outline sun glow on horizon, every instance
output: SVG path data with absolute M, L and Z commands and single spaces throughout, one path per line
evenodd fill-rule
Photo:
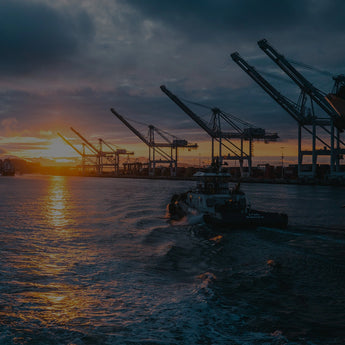
M 78 157 L 78 154 L 70 147 L 59 138 L 46 138 L 31 136 L 14 136 L 10 137 L 0 137 L 0 143 L 1 147 L 7 155 L 16 156 L 20 158 L 38 158 L 55 159 L 59 158 L 64 159 L 69 159 Z
M 75 166 L 81 163 L 81 156 L 70 146 L 59 137 L 55 136 L 52 131 L 40 131 L 40 136 L 10 137 L 0 137 L 0 144 L 6 154 L 25 159 L 40 161 L 42 166 Z M 285 141 L 266 144 L 258 141 L 254 142 L 253 163 L 261 163 L 279 164 L 282 155 L 287 162 L 294 163 L 296 159 L 297 153 L 296 142 L 293 140 L 285 140 Z M 197 166 L 210 164 L 211 156 L 211 144 L 210 140 L 203 140 L 198 142 L 198 150 L 193 150 L 179 149 L 178 154 L 180 164 L 184 164 Z M 134 152 L 134 156 L 120 158 L 132 161 L 144 160 L 148 160 L 148 147 L 143 143 L 138 141 L 137 143 L 128 142 L 119 144 L 123 148 L 130 152 Z M 80 141 L 76 142 L 74 138 L 67 138 L 80 152 L 84 152 Z M 222 149 L 222 154 L 225 158 L 229 153 L 226 149 Z M 247 141 L 244 146 L 244 151 L 249 150 Z M 98 148 L 98 143 L 92 140 L 93 145 Z M 216 144 L 215 150 L 216 155 L 219 149 Z M 109 151 L 106 147 L 102 147 L 104 151 Z M 92 154 L 88 149 L 85 154 Z M 112 142 L 111 138 L 106 141 Z
M 58 158 L 63 159 L 68 158 L 72 158 L 77 156 L 77 153 L 70 147 L 59 138 L 54 138 L 50 140 L 50 143 L 45 150 L 41 150 L 43 154 L 41 156 L 45 158 L 57 159 Z

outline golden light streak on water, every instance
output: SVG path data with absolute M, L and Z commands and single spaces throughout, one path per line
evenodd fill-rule
M 46 216 L 49 224 L 54 227 L 62 227 L 68 224 L 68 219 L 66 214 L 68 206 L 67 203 L 67 199 L 69 195 L 69 192 L 66 185 L 66 178 L 62 176 L 51 176 L 51 183 L 48 190 L 45 205 Z
M 20 277 L 15 279 L 16 284 L 21 286 L 13 292 L 11 298 L 17 302 L 7 310 L 0 310 L 0 321 L 2 316 L 11 317 L 22 321 L 23 325 L 33 323 L 48 327 L 61 327 L 77 325 L 87 325 L 91 316 L 96 314 L 91 307 L 101 305 L 102 292 L 96 287 L 92 287 L 92 293 L 88 286 L 88 279 L 84 280 L 81 274 L 75 272 L 82 267 L 94 264 L 94 258 L 98 255 L 93 250 L 92 244 L 86 245 L 83 236 L 76 240 L 76 235 L 71 227 L 77 211 L 73 207 L 73 202 L 66 177 L 52 176 L 46 186 L 45 194 L 30 211 L 34 218 L 41 220 L 41 226 L 37 227 L 35 232 L 31 233 L 29 240 L 32 244 L 29 250 L 20 250 L 13 258 L 12 263 L 14 270 L 25 277 L 25 281 L 19 282 Z M 86 274 L 92 274 L 88 270 Z M 103 323 L 100 317 L 99 322 Z
M 88 323 L 90 306 L 100 305 L 98 299 L 89 295 L 87 291 L 83 291 L 78 287 L 67 284 L 52 284 L 48 286 L 39 284 L 30 284 L 27 288 L 28 291 L 23 292 L 16 297 L 21 306 L 21 312 L 16 309 L 11 311 L 7 311 L 7 315 L 12 315 L 13 318 L 18 317 L 24 322 L 32 322 L 39 321 L 41 325 L 52 326 L 56 326 L 71 325 L 76 322 L 80 325 Z

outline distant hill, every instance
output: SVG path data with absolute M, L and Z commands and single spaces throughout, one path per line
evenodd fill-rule
M 16 175 L 25 174 L 36 174 L 57 175 L 78 175 L 77 169 L 73 167 L 55 166 L 44 166 L 39 162 L 31 162 L 27 160 L 16 157 L 14 158 L 10 158 L 2 159 L 1 162 L 9 161 L 14 168 Z

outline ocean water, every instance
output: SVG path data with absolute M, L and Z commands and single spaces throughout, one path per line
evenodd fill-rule
M 190 189 L 194 182 L 153 180 L 34 176 L 25 175 L 13 177 L 0 177 L 0 344 L 82 345 L 87 344 L 281 344 L 345 344 L 345 207 L 345 187 L 248 184 L 242 186 L 256 209 L 284 212 L 289 214 L 289 227 L 285 230 L 262 228 L 254 230 L 234 230 L 226 234 L 193 219 L 170 223 L 166 217 L 166 207 L 172 194 Z

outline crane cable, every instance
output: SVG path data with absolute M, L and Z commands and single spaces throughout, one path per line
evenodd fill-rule
M 323 75 L 328 76 L 334 78 L 335 74 L 325 70 L 321 69 L 315 67 L 299 61 L 291 59 L 287 59 L 287 61 L 293 65 L 301 67 L 308 70 L 314 71 Z M 283 81 L 287 83 L 295 85 L 295 83 L 290 79 L 282 77 L 284 76 L 277 75 L 277 74 L 261 70 L 257 70 L 262 74 L 278 80 Z M 327 93 L 319 89 L 318 90 L 322 95 L 326 96 Z
M 231 122 L 236 121 L 245 126 L 247 126 L 253 128 L 258 128 L 258 127 L 244 120 L 243 120 L 236 116 L 230 113 L 222 112 L 224 111 L 220 110 L 220 114 L 224 115 L 221 117 L 232 126 L 239 127 L 235 124 Z M 184 99 L 182 99 L 184 102 L 196 105 L 213 111 L 215 108 L 216 107 L 207 106 L 207 105 L 192 101 Z M 230 119 L 225 119 L 228 117 Z M 211 119 L 210 122 L 212 122 Z
M 289 59 L 288 62 L 297 66 L 299 66 L 303 68 L 318 72 L 318 73 L 333 77 L 335 75 L 331 73 L 331 72 L 317 68 L 307 64 L 294 60 Z
M 167 131 L 157 128 L 159 127 L 154 126 L 153 127 L 158 133 L 160 132 L 165 134 L 173 138 L 174 139 L 179 139 L 178 137 L 174 135 L 167 132 Z M 126 120 L 146 127 L 150 126 L 145 123 L 143 123 L 139 121 L 126 117 L 125 118 Z M 148 138 L 148 135 L 145 137 Z

